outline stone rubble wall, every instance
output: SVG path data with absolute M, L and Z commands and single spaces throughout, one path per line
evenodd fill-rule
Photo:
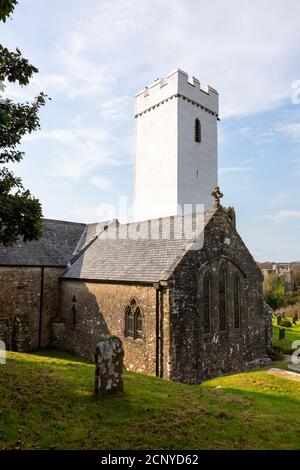
M 174 380 L 190 383 L 199 383 L 207 379 L 217 376 L 241 371 L 252 367 L 256 364 L 268 361 L 266 350 L 268 341 L 266 331 L 270 331 L 270 318 L 265 313 L 263 302 L 262 281 L 262 275 L 254 260 L 224 212 L 220 210 L 214 218 L 213 225 L 210 221 L 205 230 L 204 245 L 202 251 L 191 251 L 181 260 L 171 278 L 174 287 L 170 290 L 170 328 L 171 334 L 170 359 L 170 376 Z M 201 279 L 206 269 L 210 270 L 212 278 L 212 302 L 211 331 L 208 335 L 203 333 L 203 317 L 201 291 Z M 221 263 L 225 263 L 227 271 L 227 329 L 219 332 L 218 272 Z M 232 280 L 235 272 L 239 273 L 241 284 L 241 319 L 239 328 L 234 328 L 233 305 L 233 289 Z
M 42 267 L 0 267 L 0 339 L 4 340 L 8 345 L 7 349 L 12 349 L 28 351 L 37 349 L 39 345 L 40 317 L 41 295 Z M 50 321 L 57 314 L 59 303 L 59 278 L 62 268 L 52 268 L 44 267 L 43 293 L 42 306 L 41 347 L 49 347 L 50 341 Z

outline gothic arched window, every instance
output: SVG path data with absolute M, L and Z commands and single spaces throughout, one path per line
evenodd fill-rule
M 137 307 L 135 313 L 135 338 L 139 338 L 142 339 L 143 337 L 143 319 L 142 314 L 139 308 L 140 307 Z
M 132 299 L 129 304 L 126 308 L 125 313 L 125 336 L 130 337 L 137 339 L 137 338 L 142 339 L 143 337 L 143 317 L 140 309 L 135 299 Z
M 72 326 L 76 326 L 77 324 L 77 311 L 75 303 L 73 303 L 71 309 L 71 318 Z
M 209 273 L 206 273 L 203 279 L 203 329 L 205 334 L 210 333 L 211 329 L 211 279 Z
M 125 317 L 125 336 L 128 336 L 133 337 L 134 335 L 134 315 L 130 305 L 126 308 Z
M 201 124 L 199 119 L 197 118 L 195 121 L 195 142 L 196 142 L 200 143 L 201 141 Z
M 226 275 L 226 270 L 224 265 L 223 264 L 220 268 L 219 273 L 219 325 L 219 330 L 221 331 L 226 330 L 227 324 L 226 299 L 226 286 L 227 282 Z
M 240 325 L 240 300 L 241 302 L 240 295 L 240 279 L 238 273 L 234 273 L 233 284 L 233 291 L 234 311 L 234 327 L 239 329 Z

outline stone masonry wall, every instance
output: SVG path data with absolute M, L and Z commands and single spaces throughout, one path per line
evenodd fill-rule
M 0 338 L 5 341 L 8 349 L 27 351 L 37 349 L 39 345 L 40 315 L 41 297 L 42 267 L 0 267 Z M 58 278 L 63 268 L 52 268 L 45 267 L 44 272 L 43 295 L 42 303 L 43 307 L 42 314 L 41 345 L 43 348 L 49 346 L 49 329 L 50 319 L 56 315 L 59 301 L 59 285 Z
M 62 268 L 54 268 L 44 268 L 44 276 L 43 301 L 42 324 L 41 347 L 48 347 L 50 343 L 51 320 L 59 315 L 59 302 L 60 284 L 59 277 L 62 271 Z
M 214 218 L 210 221 L 205 230 L 204 245 L 202 250 L 188 252 L 177 267 L 171 279 L 173 286 L 170 292 L 171 365 L 171 379 L 191 383 L 197 383 L 212 377 L 228 373 L 244 370 L 266 360 L 266 321 L 262 299 L 262 275 L 255 262 L 236 231 L 224 212 L 220 210 Z M 218 274 L 220 263 L 225 263 L 227 271 L 227 329 L 219 332 Z M 204 334 L 203 325 L 203 302 L 201 292 L 201 281 L 206 270 L 210 270 L 212 290 L 211 295 L 211 330 L 210 334 Z M 233 293 L 232 280 L 234 272 L 238 272 L 241 282 L 241 320 L 239 329 L 234 327 L 233 318 Z
M 155 289 L 150 286 L 123 285 L 119 284 L 85 282 L 73 280 L 61 280 L 61 293 L 60 320 L 65 322 L 65 336 L 61 338 L 61 344 L 57 344 L 57 338 L 53 338 L 54 343 L 60 348 L 89 359 L 93 359 L 97 342 L 102 334 L 110 334 L 119 337 L 122 341 L 125 352 L 124 363 L 126 368 L 134 371 L 155 374 L 156 370 L 156 304 Z M 137 301 L 143 316 L 143 339 L 135 339 L 125 336 L 125 308 L 133 297 Z M 74 304 L 76 309 L 76 325 L 72 325 L 72 308 Z

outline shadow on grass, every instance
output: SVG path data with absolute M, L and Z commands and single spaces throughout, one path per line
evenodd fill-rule
M 64 353 L 50 352 L 42 351 L 36 354 L 12 354 L 0 380 L 0 397 L 7 396 L 7 387 L 11 393 L 4 403 L 1 428 L 2 438 L 12 447 L 19 436 L 18 429 L 24 429 L 22 439 L 25 447 L 49 448 L 54 445 L 58 448 L 114 448 L 133 449 L 137 448 L 158 449 L 256 449 L 299 448 L 300 417 L 298 412 L 300 403 L 299 385 L 278 377 L 272 376 L 261 370 L 214 379 L 199 386 L 180 384 L 137 373 L 125 373 L 125 395 L 114 395 L 98 402 L 93 401 L 94 364 Z M 221 385 L 222 389 L 216 389 L 217 384 Z

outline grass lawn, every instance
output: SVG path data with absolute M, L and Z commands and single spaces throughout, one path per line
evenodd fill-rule
M 272 325 L 273 331 L 273 345 L 281 349 L 283 352 L 288 354 L 292 349 L 292 343 L 297 340 L 300 341 L 300 320 L 298 320 L 296 325 L 291 328 L 285 328 L 286 332 L 285 333 L 285 337 L 283 340 L 279 340 L 279 329 L 283 327 L 281 327 L 277 326 L 277 322 L 275 318 L 272 319 L 273 327 Z
M 240 449 L 300 449 L 300 383 L 272 375 L 265 370 L 244 373 L 215 379 L 198 386 L 190 386 L 140 374 L 125 373 L 125 394 L 107 398 L 97 403 L 93 398 L 94 365 L 75 357 L 60 353 L 23 354 L 9 352 L 7 365 L 0 365 L 0 448 L 41 449 Z

